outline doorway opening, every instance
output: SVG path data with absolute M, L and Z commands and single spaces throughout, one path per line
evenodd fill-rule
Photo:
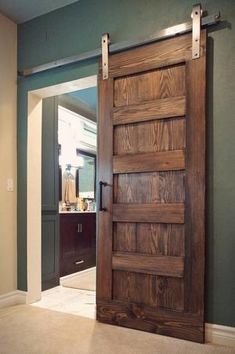
M 96 138 L 97 75 L 29 92 L 28 97 L 28 157 L 27 164 L 28 170 L 27 174 L 28 190 L 28 211 L 27 233 L 28 237 L 27 262 L 27 270 L 28 285 L 27 302 L 37 306 L 88 317 L 95 318 L 96 259 Z M 43 107 L 45 100 L 56 96 L 57 107 L 58 147 L 57 152 L 58 192 L 56 216 L 52 223 L 58 223 L 59 238 L 57 240 L 52 233 L 57 229 L 50 227 L 50 217 L 53 213 L 51 206 L 48 211 L 42 208 L 44 183 L 43 175 L 45 166 L 40 162 L 43 157 L 43 142 L 41 138 L 43 120 L 45 112 Z M 46 248 L 44 234 L 48 236 L 51 232 L 52 239 L 49 243 L 59 241 L 58 274 L 58 284 L 48 282 L 46 287 L 43 283 L 44 273 L 49 263 L 48 256 L 56 260 L 55 254 L 47 253 L 51 250 Z M 45 225 L 49 225 L 48 231 Z M 46 214 L 46 224 L 44 219 Z

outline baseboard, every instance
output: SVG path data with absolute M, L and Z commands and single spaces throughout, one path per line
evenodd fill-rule
M 214 324 L 210 324 L 206 323 L 205 326 L 205 338 L 207 343 L 217 344 L 222 345 L 228 346 L 235 347 L 235 328 L 221 325 Z
M 25 304 L 26 302 L 26 297 L 27 293 L 23 291 L 17 290 L 15 291 L 1 295 L 0 296 L 0 308 L 21 304 Z
M 85 269 L 85 270 L 73 273 L 66 276 L 60 277 L 60 286 L 63 281 L 78 275 L 80 275 L 84 273 L 88 272 L 95 269 L 97 267 L 92 267 Z

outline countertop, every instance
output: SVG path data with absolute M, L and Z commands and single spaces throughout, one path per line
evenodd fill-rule
M 74 210 L 70 211 L 59 211 L 59 214 L 85 214 L 92 213 L 96 213 L 96 211 L 81 211 Z

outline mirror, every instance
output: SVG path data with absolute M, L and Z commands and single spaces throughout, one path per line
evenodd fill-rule
M 91 205 L 94 205 L 95 200 L 96 158 L 96 149 L 97 123 L 79 114 L 60 106 L 58 108 L 58 132 L 59 154 L 59 185 L 60 207 L 63 207 L 63 203 L 67 207 L 71 206 L 71 210 L 78 208 L 79 199 L 78 198 L 92 202 Z
M 96 192 L 96 155 L 89 152 L 77 149 L 76 153 L 79 163 L 79 167 L 75 167 L 67 163 L 63 168 L 60 165 L 59 170 L 59 197 L 60 201 L 64 202 L 68 202 L 71 204 L 76 202 L 76 198 L 81 198 L 86 199 L 95 200 Z M 66 195 L 69 196 L 66 199 Z
M 83 166 L 78 168 L 76 172 L 76 193 L 77 197 L 81 198 L 90 199 L 95 199 L 95 195 L 96 175 L 96 157 L 94 154 L 77 149 L 77 154 L 83 161 Z
M 87 118 L 82 115 L 72 111 L 59 105 L 58 110 L 58 132 L 59 154 L 59 195 L 60 197 L 59 210 L 64 210 L 65 207 L 67 211 L 91 210 L 95 209 L 96 164 L 97 128 L 96 122 Z

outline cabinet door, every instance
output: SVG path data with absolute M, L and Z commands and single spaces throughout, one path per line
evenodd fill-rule
M 42 226 L 42 286 L 42 291 L 58 285 L 59 283 L 59 261 L 58 263 L 59 255 L 59 251 L 58 242 L 59 244 L 58 235 L 59 235 L 58 228 L 59 223 L 58 222 L 58 215 L 48 214 L 50 215 L 43 215 Z
M 61 238 L 60 245 L 60 275 L 62 276 L 80 271 L 96 265 L 95 264 L 96 257 L 95 254 L 95 219 L 96 215 L 91 213 L 87 214 L 60 214 L 60 233 Z
M 58 208 L 58 140 L 57 136 L 58 124 L 58 109 L 57 100 L 54 96 L 43 100 L 42 111 L 42 290 L 46 290 L 59 284 L 59 231 Z
M 60 223 L 61 243 L 60 241 L 61 247 L 61 257 L 62 261 L 67 259 L 74 260 L 75 260 L 76 256 L 76 244 L 78 232 L 78 227 L 77 218 L 71 217 L 69 216 L 71 215 L 62 215 L 60 219 L 61 219 Z
M 78 233 L 76 240 L 76 254 L 78 255 L 82 255 L 91 253 L 93 249 L 93 240 L 95 232 L 95 224 L 94 222 L 95 218 L 95 214 L 88 213 L 90 214 L 79 214 L 78 221 L 78 230 L 81 230 Z

